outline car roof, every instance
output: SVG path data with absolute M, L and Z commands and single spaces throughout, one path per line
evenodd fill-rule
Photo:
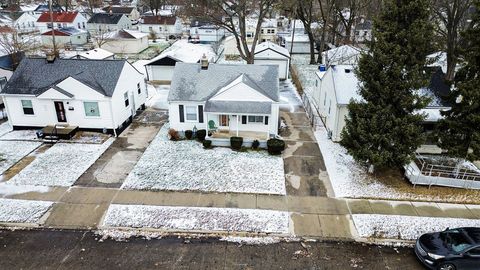
M 476 227 L 463 227 L 465 228 L 461 228 L 471 239 L 472 240 L 473 240 L 476 245 L 480 244 L 480 228 Z

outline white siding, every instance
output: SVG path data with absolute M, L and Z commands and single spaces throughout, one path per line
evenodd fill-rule
M 126 39 L 110 40 L 101 47 L 101 48 L 116 54 L 135 54 L 140 52 L 148 48 L 148 37 L 146 36 L 139 39 Z
M 175 66 L 163 66 L 147 65 L 146 67 L 145 65 L 148 75 L 148 79 L 151 81 L 171 81 L 173 77 L 173 74 Z
M 288 58 L 283 60 L 279 59 L 265 59 L 257 58 L 257 56 L 255 56 L 255 60 L 254 64 L 259 65 L 275 65 L 279 66 L 279 79 L 283 80 L 288 79 L 288 74 L 289 62 Z

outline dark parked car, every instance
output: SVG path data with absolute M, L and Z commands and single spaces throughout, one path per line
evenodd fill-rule
M 427 267 L 431 269 L 446 270 L 480 269 L 480 228 L 466 227 L 464 228 L 448 229 L 444 231 L 424 234 L 417 239 L 415 247 L 415 252 L 420 261 Z

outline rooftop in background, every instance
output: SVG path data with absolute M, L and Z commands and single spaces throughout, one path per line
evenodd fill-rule
M 148 24 L 167 25 L 174 25 L 176 21 L 176 17 L 174 16 L 143 16 L 141 19 L 141 23 L 144 24 Z
M 53 31 L 55 34 L 55 36 L 70 36 L 82 33 L 87 33 L 87 31 L 75 28 L 76 27 L 64 27 L 66 28 L 61 28 L 53 30 L 54 31 L 50 30 L 41 34 L 41 35 L 50 36 L 51 36 Z
M 107 24 L 117 24 L 123 16 L 126 16 L 123 14 L 117 14 L 99 13 L 95 13 L 88 21 L 88 23 Z
M 118 79 L 125 64 L 129 64 L 124 60 L 97 60 L 75 59 L 57 59 L 52 63 L 48 63 L 45 58 L 24 58 L 1 93 L 6 94 L 31 95 L 37 96 L 69 77 L 71 77 L 79 81 L 105 96 L 112 96 L 116 86 Z
M 344 45 L 333 49 L 328 50 L 322 53 L 323 59 L 324 64 L 329 65 L 339 65 L 343 64 L 352 65 L 356 65 L 362 52 L 362 49 L 349 45 Z
M 263 42 L 257 45 L 255 49 L 255 54 L 257 54 L 266 50 L 272 50 L 286 57 L 290 57 L 290 53 L 289 53 L 288 49 L 287 49 L 276 44 L 272 42 L 268 41 L 264 42 Z
M 88 51 L 79 53 L 78 55 L 81 57 L 88 59 L 94 59 L 98 60 L 101 59 L 105 59 L 113 57 L 114 54 L 106 50 L 100 48 L 96 48 Z
M 245 77 L 245 81 L 251 82 L 260 92 L 274 101 L 278 101 L 279 97 L 278 66 L 272 65 L 237 65 L 209 64 L 208 69 L 201 69 L 201 65 L 196 63 L 177 63 L 175 67 L 174 74 L 168 98 L 169 101 L 206 101 L 224 87 L 228 85 L 241 76 Z
M 17 52 L 19 53 L 6 55 L 0 57 L 0 67 L 1 69 L 13 71 L 14 67 L 20 63 L 21 61 L 25 56 L 24 52 Z M 15 62 L 14 60 L 15 58 Z
M 41 4 L 37 6 L 34 11 L 37 12 L 49 12 L 49 5 L 47 4 Z M 65 10 L 60 6 L 61 5 L 56 4 L 52 5 L 52 11 L 55 12 L 62 12 Z
M 146 33 L 139 32 L 122 29 L 123 30 L 119 30 L 111 32 L 105 34 L 105 38 L 108 39 L 140 39 L 149 35 Z
M 131 13 L 135 8 L 136 7 L 120 6 L 108 6 L 101 9 L 106 12 L 108 12 L 107 13 L 111 11 L 112 13 L 117 14 L 125 14 L 127 15 Z
M 169 57 L 175 60 L 187 63 L 197 63 L 201 59 L 204 54 L 206 55 L 208 60 L 211 61 L 215 59 L 216 55 L 211 46 L 202 44 L 194 44 L 190 43 L 186 40 L 179 40 L 174 43 L 168 48 L 158 56 L 151 59 L 147 65 L 151 64 L 157 61 L 166 57 Z
M 69 23 L 73 22 L 78 14 L 78 12 L 74 11 L 76 12 L 53 12 L 52 14 L 53 22 L 60 23 Z M 50 13 L 48 12 L 43 12 L 38 19 L 37 22 L 48 23 L 51 21 L 50 18 Z

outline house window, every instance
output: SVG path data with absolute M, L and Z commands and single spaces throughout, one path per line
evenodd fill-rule
M 22 105 L 24 114 L 27 115 L 34 115 L 34 109 L 33 111 L 32 101 L 30 100 L 21 100 Z
M 137 88 L 138 94 L 141 94 L 141 90 L 140 83 L 137 83 Z
M 63 27 L 62 26 L 61 23 L 58 23 L 57 26 L 59 28 Z
M 148 27 L 150 33 L 151 32 L 153 31 L 153 27 L 151 26 Z
M 189 121 L 197 121 L 197 107 L 195 106 L 186 106 L 186 120 Z
M 85 116 L 90 117 L 99 117 L 100 115 L 98 102 L 84 102 Z
M 82 28 L 85 29 L 85 22 L 82 22 Z
M 52 24 L 51 23 L 47 23 L 47 28 L 50 29 L 52 28 Z
M 80 30 L 81 26 L 80 22 L 78 22 L 78 23 L 78 27 Z
M 125 92 L 124 95 L 124 99 L 125 107 L 128 107 L 129 105 L 129 99 L 128 92 Z
M 264 34 L 264 29 L 261 29 L 261 34 Z
M 248 123 L 263 123 L 263 116 L 248 116 Z

